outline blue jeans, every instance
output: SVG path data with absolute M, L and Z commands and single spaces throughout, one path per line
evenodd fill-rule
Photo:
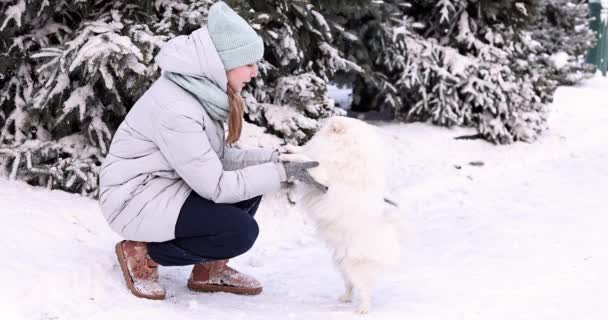
M 179 266 L 196 264 L 216 260 L 228 259 L 243 254 L 251 248 L 256 240 L 259 232 L 259 228 L 254 216 L 259 206 L 262 196 L 232 204 L 215 203 L 200 196 L 193 190 L 180 210 L 175 229 L 176 239 L 164 242 L 147 242 L 148 253 L 153 260 L 164 266 Z

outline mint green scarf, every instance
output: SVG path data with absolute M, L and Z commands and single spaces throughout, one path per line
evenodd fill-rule
M 225 121 L 228 119 L 230 108 L 229 109 L 228 95 L 216 84 L 207 78 L 205 77 L 185 75 L 171 72 L 165 72 L 165 76 L 172 81 L 193 95 L 201 104 L 205 109 L 211 118 L 218 121 Z

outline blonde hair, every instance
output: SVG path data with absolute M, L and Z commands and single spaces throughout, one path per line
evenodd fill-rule
M 230 107 L 228 122 L 228 135 L 226 139 L 226 143 L 230 145 L 237 141 L 240 137 L 242 129 L 242 125 L 244 110 L 244 103 L 241 96 L 231 88 L 231 87 L 228 83 L 227 88 L 227 92 L 229 100 L 229 109 Z

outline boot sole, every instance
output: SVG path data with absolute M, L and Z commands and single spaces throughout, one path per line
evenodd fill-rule
M 244 295 L 257 295 L 261 293 L 263 288 L 243 288 L 231 286 L 222 285 L 204 284 L 192 284 L 189 280 L 187 286 L 191 291 L 202 292 L 223 292 Z
M 115 249 L 116 255 L 124 277 L 127 286 L 133 295 L 137 297 L 142 298 L 154 300 L 164 300 L 167 295 L 147 295 L 140 292 L 135 288 L 134 283 L 131 277 L 126 264 L 126 258 L 122 249 L 122 241 L 116 244 Z

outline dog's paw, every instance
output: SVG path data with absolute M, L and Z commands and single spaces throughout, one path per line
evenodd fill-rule
M 338 299 L 340 302 L 344 303 L 348 303 L 352 302 L 352 293 L 350 292 L 345 292 L 345 293 L 341 295 Z
M 367 304 L 362 303 L 362 304 L 359 305 L 355 311 L 355 313 L 363 315 L 369 313 L 370 306 Z
M 355 313 L 360 314 L 366 314 L 369 312 L 371 303 L 370 299 L 371 298 L 364 293 L 366 292 L 362 292 L 360 301 L 355 311 Z

